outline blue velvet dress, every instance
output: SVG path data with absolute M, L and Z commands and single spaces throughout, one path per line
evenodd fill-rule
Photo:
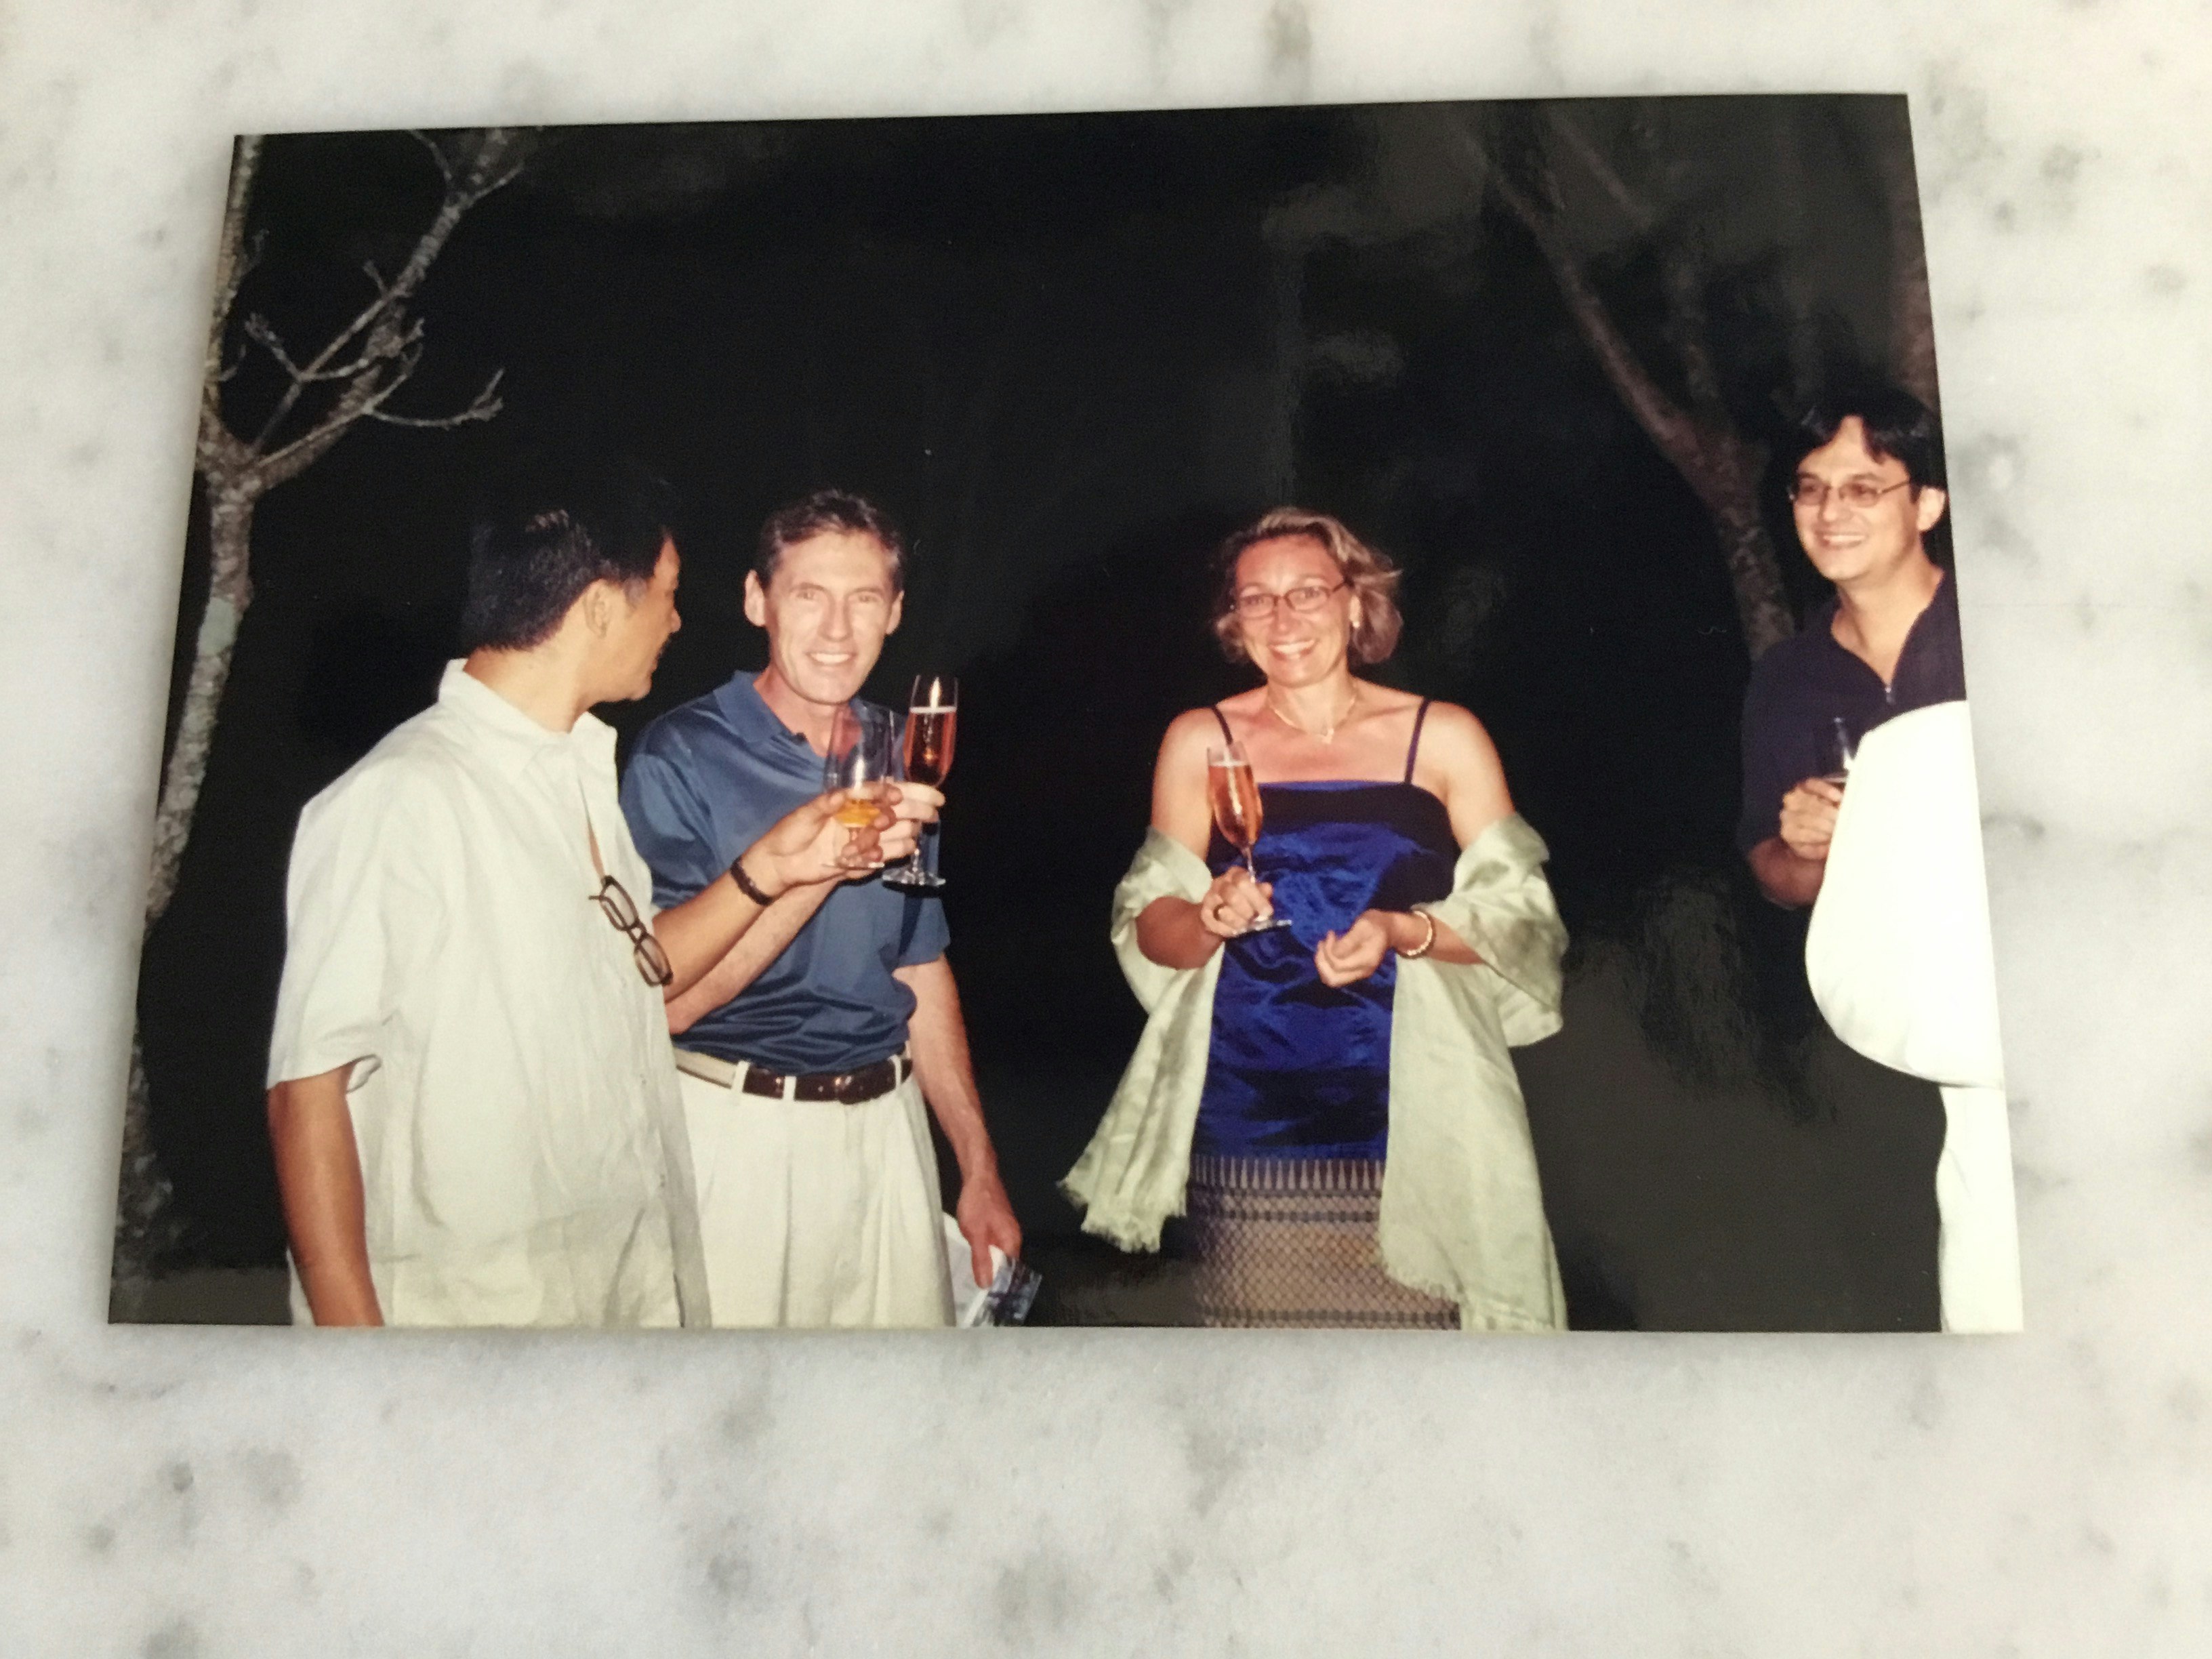
M 1382 1159 L 1386 1146 L 1394 955 L 1366 980 L 1334 989 L 1322 983 L 1312 958 L 1324 933 L 1346 930 L 1367 908 L 1400 910 L 1449 896 L 1458 850 L 1443 802 L 1410 781 L 1425 703 L 1417 717 L 1403 781 L 1313 781 L 1261 785 L 1262 832 L 1254 854 L 1261 880 L 1272 884 L 1274 909 L 1291 924 L 1227 942 L 1216 993 L 1208 1066 L 1194 1133 L 1193 1153 L 1208 1158 Z M 1207 860 L 1217 874 L 1240 860 L 1217 830 Z

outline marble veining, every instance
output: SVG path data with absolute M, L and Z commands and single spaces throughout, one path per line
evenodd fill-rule
M 2212 1649 L 2212 1356 L 2202 1310 L 2212 1268 L 2212 628 L 2201 493 L 2212 450 L 2211 6 L 2178 0 L 1625 5 L 1605 0 L 1127 0 L 620 5 L 118 2 L 12 8 L 0 21 L 0 545 L 7 549 L 5 951 L 0 953 L 0 1653 L 43 1655 L 1225 1652 L 2160 1654 Z M 1951 447 L 2020 1186 L 2030 1334 L 2015 1340 L 1618 1336 L 1466 1344 L 1298 1335 L 1052 1332 L 977 1340 L 340 1337 L 105 1326 L 107 1239 L 137 940 L 214 239 L 230 134 L 249 130 L 1649 92 L 1827 89 L 1911 94 Z

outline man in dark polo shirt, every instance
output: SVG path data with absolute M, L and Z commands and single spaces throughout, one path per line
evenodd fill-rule
M 1843 749 L 1896 714 L 1965 697 L 1956 599 L 1950 576 L 1929 557 L 1923 541 L 1946 512 L 1940 434 L 1933 413 L 1906 392 L 1881 388 L 1814 405 L 1800 419 L 1799 435 L 1806 448 L 1790 485 L 1796 531 L 1810 562 L 1835 587 L 1835 598 L 1815 611 L 1802 632 L 1772 647 L 1753 667 L 1741 728 L 1743 794 L 1737 839 L 1763 891 L 1778 905 L 1808 907 L 1819 895 L 1842 793 Z
M 972 1072 L 939 902 L 902 895 L 873 878 L 795 890 L 770 904 L 744 941 L 684 995 L 669 1000 L 716 1325 L 899 1326 L 948 1324 L 951 1316 L 937 1166 L 923 1106 L 933 1112 L 958 1162 L 963 1183 L 956 1215 L 979 1283 L 992 1280 L 991 1248 L 1018 1256 L 1021 1236 L 1000 1182 Z M 832 721 L 858 694 L 902 612 L 904 549 L 896 530 L 866 501 L 824 491 L 770 516 L 744 587 L 746 617 L 768 633 L 769 664 L 656 720 L 641 735 L 622 784 L 622 806 L 664 908 L 690 896 L 792 804 L 819 794 Z
M 1880 390 L 1816 406 L 1803 417 L 1791 492 L 1796 529 L 1809 559 L 1837 591 L 1801 634 L 1774 647 L 1753 667 L 1742 725 L 1745 792 L 1738 837 L 1764 891 L 1784 906 L 1820 905 L 1810 924 L 1807 967 L 1816 999 L 1838 1036 L 1861 1054 L 1940 1085 L 1946 1132 L 1934 1179 L 1940 1224 L 1937 1268 L 1943 1328 L 1992 1332 L 2021 1328 L 2021 1290 L 2006 1105 L 2000 1066 L 1954 585 L 1923 545 L 1946 510 L 1939 433 L 1932 413 L 1903 392 Z M 1843 797 L 1837 727 L 1850 744 L 1911 713 L 1869 743 L 1850 788 L 1862 793 L 1829 880 L 1829 855 Z

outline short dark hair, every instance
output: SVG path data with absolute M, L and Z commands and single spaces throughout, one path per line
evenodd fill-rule
M 770 584 L 784 550 L 821 534 L 839 533 L 869 535 L 881 544 L 889 556 L 893 593 L 904 591 L 908 550 L 902 535 L 883 511 L 857 494 L 836 489 L 822 489 L 775 511 L 763 523 L 750 568 L 764 589 Z
M 615 581 L 633 597 L 653 580 L 662 550 L 673 537 L 673 501 L 665 483 L 634 464 L 620 461 L 562 462 L 538 459 L 510 471 L 488 491 L 472 527 L 466 594 L 460 628 L 464 649 L 531 649 L 551 636 L 578 598 L 596 580 Z
M 1946 475 L 1940 424 L 1934 412 L 1911 394 L 1893 385 L 1869 382 L 1826 392 L 1801 410 L 1791 425 L 1797 451 L 1789 462 L 1792 471 L 1807 454 L 1832 441 L 1846 418 L 1857 417 L 1865 431 L 1867 447 L 1876 458 L 1893 459 L 1905 465 L 1915 495 L 1923 488 L 1944 489 Z

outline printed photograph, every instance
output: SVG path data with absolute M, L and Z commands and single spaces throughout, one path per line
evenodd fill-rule
M 1352 1330 L 2012 1331 L 2023 1314 L 1957 583 L 1974 580 L 1973 525 L 1954 533 L 1909 111 L 1903 95 L 1632 99 L 245 137 L 222 213 L 125 1121 L 110 1318 L 133 1322 L 598 1328 L 1315 1327 Z

